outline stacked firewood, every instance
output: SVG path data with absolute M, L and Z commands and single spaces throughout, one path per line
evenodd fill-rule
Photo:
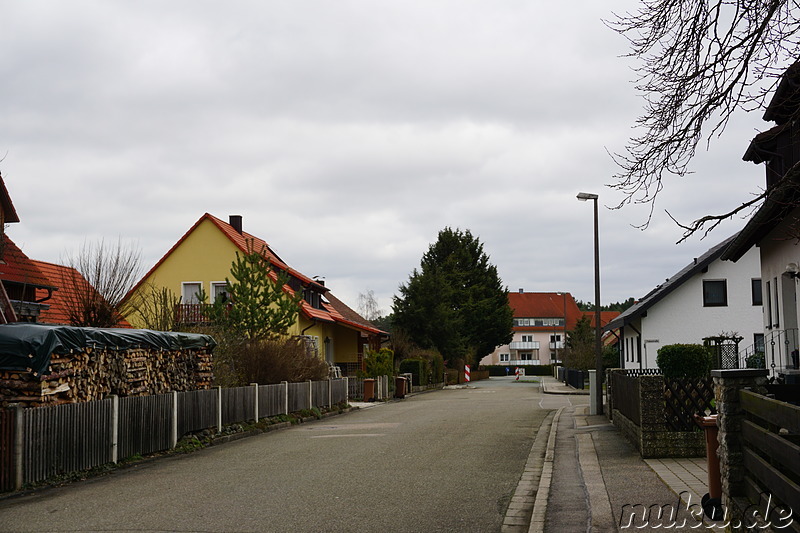
M 196 349 L 177 351 L 150 349 L 115 350 L 86 348 L 69 354 L 52 356 L 46 375 L 36 376 L 30 372 L 0 371 L 0 406 L 16 403 L 31 407 L 98 400 L 113 394 L 121 396 L 137 396 L 209 388 L 213 379 L 212 354 L 208 349 Z

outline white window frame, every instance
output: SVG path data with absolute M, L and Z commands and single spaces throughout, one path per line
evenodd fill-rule
M 198 285 L 200 290 L 196 293 L 198 294 L 204 290 L 202 281 L 189 281 L 185 282 L 181 282 L 181 304 L 200 304 L 199 298 L 197 301 L 188 301 L 186 295 L 186 287 L 189 285 Z
M 216 287 L 220 285 L 224 287 L 228 284 L 224 281 L 211 281 L 210 284 L 210 291 L 209 295 L 210 303 L 216 303 Z

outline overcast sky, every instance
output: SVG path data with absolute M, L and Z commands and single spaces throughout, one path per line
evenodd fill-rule
M 372 289 L 383 311 L 444 226 L 467 229 L 479 237 L 510 291 L 568 291 L 581 300 L 594 300 L 592 206 L 574 198 L 580 191 L 599 193 L 602 205 L 616 205 L 622 197 L 608 187 L 616 168 L 608 153 L 622 150 L 644 103 L 634 87 L 626 40 L 604 26 L 602 19 L 638 6 L 633 0 L 575 0 L 568 5 L 538 0 L 385 0 L 136 1 L 4 1 L 0 42 L 0 168 L 21 220 L 8 233 L 30 258 L 56 262 L 88 240 L 130 241 L 141 249 L 145 271 L 203 214 L 243 216 L 245 230 L 265 239 L 285 261 L 308 276 L 323 276 L 332 292 L 355 308 L 358 295 Z M 738 116 L 722 136 L 696 158 L 693 176 L 669 182 L 646 232 L 631 227 L 646 220 L 647 206 L 600 211 L 600 233 L 603 303 L 642 296 L 703 252 L 745 225 L 741 218 L 728 222 L 707 237 L 676 245 L 682 231 L 663 213 L 666 208 L 684 222 L 732 207 L 763 185 L 763 168 L 740 160 L 751 137 L 770 126 L 755 112 Z

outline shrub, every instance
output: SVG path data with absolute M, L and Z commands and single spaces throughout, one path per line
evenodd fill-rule
M 374 378 L 380 376 L 394 376 L 394 355 L 393 351 L 387 348 L 382 348 L 378 351 L 368 351 L 365 356 L 365 366 L 366 370 L 364 377 L 369 377 Z
M 746 367 L 749 368 L 763 369 L 766 368 L 764 352 L 757 352 L 752 354 L 746 358 Z
M 415 359 L 406 359 L 400 362 L 400 373 L 412 373 L 412 382 L 414 386 L 428 385 L 429 366 L 426 360 L 419 358 Z
M 324 360 L 308 355 L 305 345 L 296 338 L 280 340 L 265 340 L 242 342 L 234 348 L 235 356 L 231 358 L 231 370 L 236 385 L 245 385 L 250 383 L 267 384 L 279 383 L 282 381 L 295 382 L 311 380 L 316 381 L 327 379 L 329 372 L 329 366 Z
M 705 346 L 697 344 L 673 344 L 664 346 L 658 350 L 656 361 L 664 376 L 670 379 L 682 378 L 697 379 L 704 378 L 708 376 L 712 367 L 711 354 Z

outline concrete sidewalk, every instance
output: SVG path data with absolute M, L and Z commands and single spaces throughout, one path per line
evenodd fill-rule
M 650 530 L 690 531 L 715 527 L 712 523 L 702 521 L 700 499 L 707 491 L 706 458 L 643 460 L 635 449 L 603 415 L 589 415 L 588 405 L 575 405 L 570 400 L 570 405 L 558 410 L 545 437 L 547 445 L 528 532 Z M 588 394 L 588 391 L 577 391 L 548 376 L 541 379 L 544 394 Z M 521 530 L 517 528 L 503 528 L 508 532 Z M 658 509 L 664 512 L 659 518 Z

